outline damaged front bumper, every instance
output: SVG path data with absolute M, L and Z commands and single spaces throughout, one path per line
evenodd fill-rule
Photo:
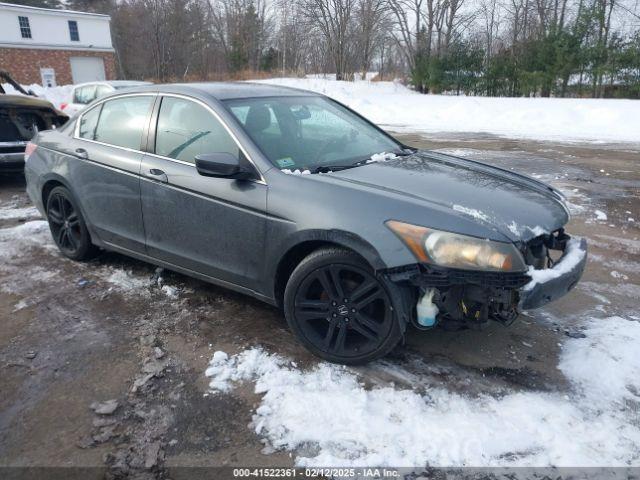
M 576 285 L 582 276 L 587 262 L 587 243 L 585 239 L 573 239 L 568 244 L 561 258 L 556 262 L 552 268 L 541 270 L 530 270 L 531 281 L 522 288 L 520 295 L 519 308 L 523 310 L 539 308 L 564 296 Z
M 535 250 L 537 257 L 533 257 L 528 271 L 512 272 L 478 271 L 455 269 L 426 264 L 418 264 L 387 270 L 385 275 L 393 282 L 407 285 L 415 289 L 413 298 L 417 300 L 429 292 L 438 311 L 437 323 L 451 325 L 455 324 L 478 327 L 490 319 L 497 321 L 506 325 L 512 323 L 521 311 L 541 307 L 564 296 L 575 286 L 582 276 L 587 260 L 587 248 L 585 239 L 573 239 L 567 235 L 562 230 L 554 234 L 538 238 Z M 550 249 L 563 252 L 558 260 L 551 262 L 549 254 Z

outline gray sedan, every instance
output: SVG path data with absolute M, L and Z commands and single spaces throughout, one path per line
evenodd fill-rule
M 291 328 L 308 349 L 327 360 L 348 364 L 362 363 L 385 355 L 401 340 L 409 324 L 419 329 L 480 327 L 490 320 L 511 324 L 522 309 L 539 307 L 567 293 L 580 279 L 586 260 L 586 245 L 563 231 L 570 215 L 559 192 L 536 180 L 465 159 L 409 148 L 346 107 L 324 96 L 300 90 L 246 83 L 209 83 L 141 87 L 99 99 L 59 130 L 40 132 L 27 149 L 26 173 L 28 194 L 48 220 L 54 240 L 64 255 L 75 260 L 88 259 L 100 249 L 112 250 L 259 298 L 282 309 Z

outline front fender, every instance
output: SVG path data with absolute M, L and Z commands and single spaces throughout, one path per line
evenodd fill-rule
M 385 263 L 373 245 L 359 236 L 350 232 L 336 229 L 325 230 L 319 229 L 309 229 L 292 232 L 280 241 L 271 243 L 272 248 L 267 248 L 265 258 L 269 260 L 265 268 L 265 292 L 277 300 L 278 294 L 277 289 L 284 286 L 276 284 L 280 268 L 293 259 L 297 261 L 301 260 L 300 254 L 304 255 L 310 252 L 308 248 L 313 248 L 312 242 L 320 244 L 326 244 L 344 247 L 358 253 L 371 265 L 374 270 L 380 270 L 386 268 Z
M 371 243 L 354 233 L 336 229 L 324 230 L 315 229 L 295 232 L 280 245 L 278 259 L 284 258 L 287 252 L 304 242 L 315 241 L 319 241 L 339 245 L 354 251 L 362 256 L 375 270 L 384 269 L 386 266 L 378 252 Z

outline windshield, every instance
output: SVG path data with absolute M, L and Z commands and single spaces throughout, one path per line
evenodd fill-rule
M 396 152 L 403 148 L 400 144 L 367 122 L 340 105 L 322 97 L 271 97 L 267 98 L 250 98 L 224 101 L 227 107 L 243 126 L 250 137 L 275 166 L 284 170 L 304 170 L 317 171 L 320 166 L 350 166 L 357 162 L 364 162 L 376 154 Z

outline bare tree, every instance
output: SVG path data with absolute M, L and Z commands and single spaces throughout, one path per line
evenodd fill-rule
M 354 48 L 350 38 L 354 8 L 357 0 L 303 0 L 304 12 L 311 28 L 316 27 L 322 33 L 334 63 L 337 79 L 341 80 L 347 78 L 348 60 Z
M 389 10 L 387 0 L 360 0 L 357 6 L 355 19 L 356 27 L 356 50 L 358 53 L 359 59 L 358 63 L 364 77 L 369 70 L 372 62 L 375 49 L 379 47 L 383 39 L 386 35 L 386 31 L 392 26 L 389 23 Z

